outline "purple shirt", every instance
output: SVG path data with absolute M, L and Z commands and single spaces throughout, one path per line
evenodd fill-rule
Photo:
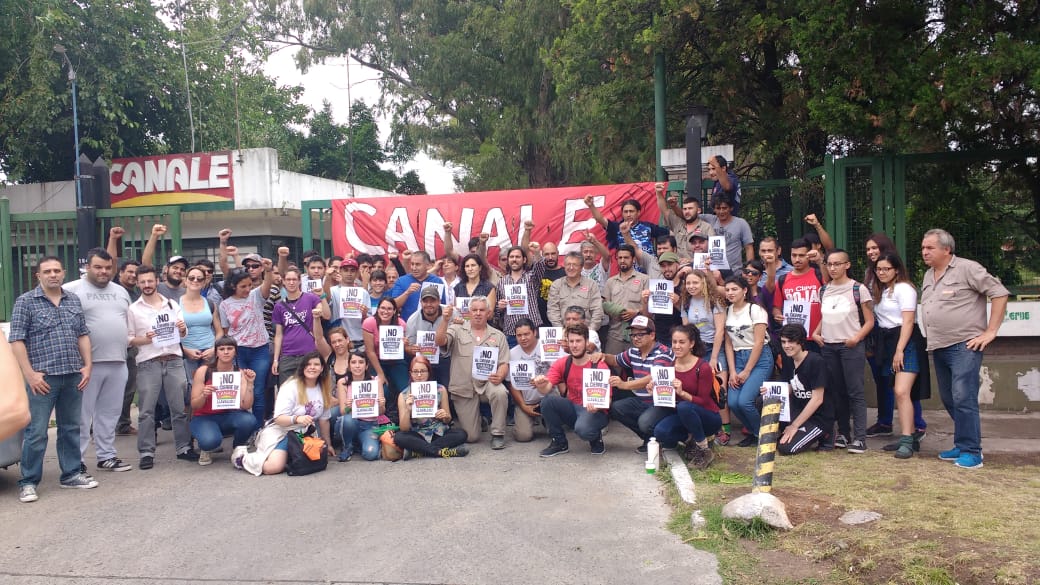
M 281 355 L 302 356 L 316 349 L 315 340 L 311 332 L 311 328 L 313 320 L 312 310 L 320 306 L 321 298 L 311 292 L 304 292 L 294 302 L 284 299 L 275 305 L 272 316 L 272 322 L 276 325 L 282 325 L 283 329 L 281 348 Z

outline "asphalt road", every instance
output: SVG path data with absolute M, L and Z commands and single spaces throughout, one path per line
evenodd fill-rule
M 491 452 L 486 435 L 467 459 L 366 462 L 357 457 L 346 463 L 331 462 L 327 471 L 308 477 L 255 477 L 230 467 L 230 442 L 208 468 L 174 459 L 172 433 L 162 431 L 154 470 L 138 471 L 134 438 L 118 437 L 119 456 L 136 467 L 125 473 L 91 471 L 102 484 L 95 490 L 59 490 L 53 431 L 38 503 L 17 502 L 17 467 L 0 473 L 0 582 L 11 585 L 135 583 L 154 585 L 214 582 L 225 583 L 578 584 L 635 583 L 720 584 L 715 557 L 684 544 L 665 528 L 669 513 L 662 483 L 643 471 L 643 457 L 633 452 L 638 440 L 615 422 L 606 438 L 606 456 L 591 456 L 586 445 L 572 437 L 570 453 L 543 460 L 536 455 L 548 442 L 541 433 L 528 445 L 508 441 L 506 450 Z M 86 464 L 94 468 L 93 448 Z

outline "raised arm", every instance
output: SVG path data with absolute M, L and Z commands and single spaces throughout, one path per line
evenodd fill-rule
M 121 256 L 121 250 L 122 238 L 125 233 L 124 227 L 114 226 L 109 229 L 109 236 L 106 248 L 106 251 L 111 255 L 114 260 L 115 267 L 118 271 L 119 263 L 119 259 Z
M 445 222 L 443 227 L 445 232 L 444 243 L 444 248 L 445 256 L 453 258 L 457 264 L 459 262 L 459 255 L 454 252 L 454 243 L 452 235 L 453 226 L 451 222 Z
M 599 225 L 605 229 L 607 228 L 608 224 L 606 219 L 595 205 L 594 196 L 588 193 L 583 199 L 583 201 L 589 209 L 593 218 Z
M 812 226 L 819 236 L 821 245 L 824 251 L 829 251 L 835 249 L 834 243 L 831 237 L 815 214 L 810 214 L 805 217 L 805 222 Z
M 142 265 L 154 266 L 153 260 L 158 239 L 163 235 L 167 233 L 167 226 L 160 224 L 155 224 L 152 228 L 149 238 L 142 253 L 141 261 Z
M 218 232 L 219 247 L 218 248 L 218 264 L 222 274 L 226 276 L 230 273 L 230 266 L 228 263 L 227 259 L 229 255 L 228 248 L 229 239 L 232 233 L 231 229 L 225 228 Z

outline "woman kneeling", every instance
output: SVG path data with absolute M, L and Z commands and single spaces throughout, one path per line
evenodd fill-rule
M 197 441 L 200 449 L 199 465 L 208 465 L 212 463 L 211 452 L 219 449 L 225 435 L 233 434 L 233 445 L 237 447 L 246 443 L 258 423 L 251 411 L 253 400 L 253 389 L 256 373 L 250 369 L 239 369 L 237 365 L 237 343 L 232 337 L 224 336 L 215 341 L 213 361 L 197 368 L 194 374 L 190 401 L 193 412 L 190 424 L 191 433 Z M 223 372 L 240 372 L 238 408 L 220 408 L 214 395 L 217 386 L 213 383 L 214 376 Z

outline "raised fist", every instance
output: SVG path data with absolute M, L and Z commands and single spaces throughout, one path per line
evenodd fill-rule
M 282 246 L 277 249 L 277 253 L 279 257 L 288 257 L 290 253 L 290 252 L 289 248 L 285 246 Z
M 221 242 L 226 242 L 230 237 L 232 233 L 232 229 L 225 228 L 218 231 L 218 237 Z
M 166 233 L 168 229 L 166 225 L 162 224 L 154 224 L 151 232 L 153 236 L 160 236 Z
M 115 227 L 110 228 L 109 234 L 110 238 L 115 239 L 122 238 L 125 233 L 124 228 L 117 226 L 113 226 Z

